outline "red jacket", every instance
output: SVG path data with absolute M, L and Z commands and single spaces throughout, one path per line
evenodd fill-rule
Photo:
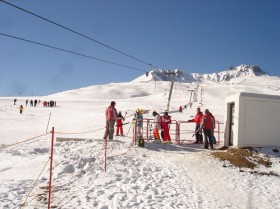
M 210 115 L 212 117 L 213 123 L 213 129 L 215 129 L 215 127 L 216 123 L 215 118 L 212 114 L 211 112 Z
M 173 121 L 171 121 L 171 116 L 167 115 L 169 116 L 162 116 L 161 119 L 161 123 L 165 123 L 169 124 Z
M 212 116 L 209 114 L 205 114 L 202 119 L 202 121 L 201 128 L 206 129 L 214 129 L 214 121 L 213 116 Z
M 111 106 L 107 107 L 107 108 L 105 112 L 106 117 L 106 121 L 116 121 L 117 119 L 118 113 L 117 115 L 117 110 L 114 108 L 116 107 Z
M 118 117 L 117 122 L 117 126 L 119 126 L 123 125 L 123 121 L 125 119 L 122 117 Z
M 190 121 L 197 123 L 195 124 L 200 125 L 202 123 L 202 119 L 203 115 L 202 112 L 198 112 L 195 117 L 195 118 Z

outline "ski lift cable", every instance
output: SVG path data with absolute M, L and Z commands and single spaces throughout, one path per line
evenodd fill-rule
M 149 66 L 153 66 L 154 68 L 158 68 L 150 63 L 149 63 L 138 58 L 115 48 L 95 39 L 81 33 L 68 27 L 62 25 L 58 23 L 46 18 L 25 9 L 13 4 L 8 2 L 4 0 L 0 0 L 2 2 L 8 5 L 20 10 L 36 17 L 64 29 L 75 34 L 87 39 L 105 47 L 117 52 L 123 55 Z
M 128 68 L 126 69 L 136 70 L 141 72 L 145 72 L 147 71 L 136 68 L 121 64 L 106 60 L 99 58 L 94 57 L 89 55 L 84 54 L 72 51 L 57 47 L 42 43 L 26 39 L 18 37 L 3 33 L 0 32 L 0 35 L 11 38 L 19 40 L 41 46 L 57 50 L 76 55 L 83 57 L 84 57 L 95 60 L 109 64 L 114 65 L 121 67 Z

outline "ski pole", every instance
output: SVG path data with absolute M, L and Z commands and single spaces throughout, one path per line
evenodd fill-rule
M 127 114 L 127 110 L 125 113 L 124 120 L 125 120 Z
M 193 138 L 195 135 L 196 134 L 200 131 L 203 129 L 202 128 L 200 128 L 196 131 L 195 132 L 192 136 Z
M 127 135 L 127 137 L 129 133 L 132 126 L 133 122 L 132 122 L 128 130 Z
M 118 125 L 115 126 L 121 126 L 129 124 L 129 122 L 128 122 Z

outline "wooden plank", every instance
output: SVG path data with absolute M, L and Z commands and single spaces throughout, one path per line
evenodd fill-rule
M 56 140 L 56 142 L 73 141 L 84 141 L 87 139 L 83 138 L 72 138 L 66 137 L 68 138 L 57 137 Z

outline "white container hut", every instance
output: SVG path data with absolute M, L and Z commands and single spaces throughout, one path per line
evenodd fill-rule
M 280 96 L 267 95 L 261 94 L 247 93 L 243 92 L 236 95 L 231 96 L 226 99 L 225 106 L 225 124 L 224 145 L 227 146 L 244 147 L 251 146 L 255 147 L 266 146 L 280 146 Z

